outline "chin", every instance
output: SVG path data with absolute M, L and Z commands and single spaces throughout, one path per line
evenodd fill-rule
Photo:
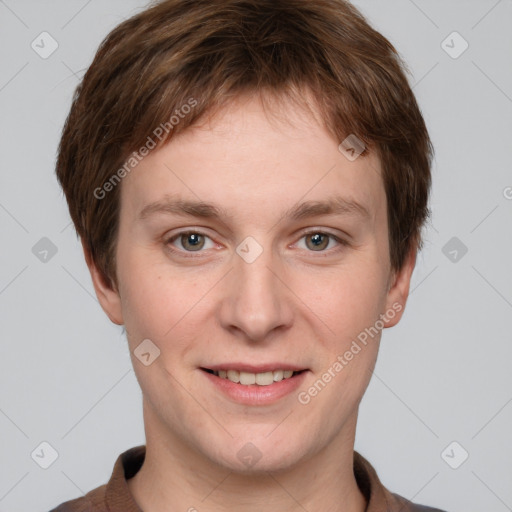
M 274 473 L 285 472 L 291 469 L 301 461 L 296 455 L 275 453 L 270 456 L 261 456 L 261 458 L 255 457 L 252 461 L 248 458 L 241 461 L 238 458 L 226 460 L 221 465 L 230 471 L 241 475 L 260 476 L 267 475 L 269 472 Z
M 250 437 L 246 435 L 230 442 L 223 450 L 209 456 L 215 463 L 235 473 L 246 475 L 256 475 L 271 472 L 280 472 L 289 470 L 301 461 L 308 454 L 306 448 L 300 439 L 296 439 L 296 445 L 285 438 L 270 440 L 267 432 L 266 435 Z

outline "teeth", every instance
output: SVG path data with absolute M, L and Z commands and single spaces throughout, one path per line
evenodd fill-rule
M 284 371 L 282 370 L 277 370 L 273 372 L 273 380 L 276 382 L 283 380 L 284 375 Z
M 271 371 L 267 372 L 255 374 L 255 382 L 256 384 L 264 386 L 272 384 L 274 382 L 273 373 L 274 372 Z
M 249 373 L 245 372 L 240 372 L 240 381 L 239 379 L 240 384 L 245 385 L 251 385 L 256 383 L 256 374 Z
M 216 376 L 227 379 L 235 383 L 239 383 L 243 385 L 251 385 L 256 384 L 262 386 L 266 386 L 290 377 L 295 373 L 291 370 L 278 370 L 259 373 L 256 374 L 242 371 L 232 370 L 221 370 L 213 372 Z
M 240 381 L 240 372 L 239 372 L 235 370 L 228 370 L 227 373 L 227 378 L 233 382 L 235 383 L 239 383 Z

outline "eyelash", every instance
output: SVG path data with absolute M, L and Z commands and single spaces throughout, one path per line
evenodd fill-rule
M 180 250 L 172 247 L 172 244 L 175 240 L 184 235 L 195 234 L 211 239 L 207 234 L 194 230 L 186 230 L 175 234 L 165 240 L 165 244 L 171 253 L 180 255 L 186 258 L 190 258 L 201 257 L 200 254 L 205 252 L 205 250 L 193 251 Z M 323 254 L 327 253 L 329 254 L 336 253 L 350 244 L 346 240 L 342 239 L 331 233 L 319 230 L 312 230 L 307 232 L 302 233 L 299 240 L 301 240 L 308 236 L 316 234 L 324 235 L 335 241 L 340 245 L 337 248 L 318 251 L 310 250 L 307 252 Z

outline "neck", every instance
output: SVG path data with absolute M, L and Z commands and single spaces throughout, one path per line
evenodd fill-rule
M 355 430 L 355 417 L 348 434 L 340 435 L 322 451 L 313 455 L 302 463 L 286 470 L 252 472 L 247 474 L 237 473 L 212 461 L 176 437 L 155 427 L 158 423 L 154 421 L 146 422 L 146 455 L 144 463 L 138 473 L 128 481 L 129 489 L 140 508 L 146 512 L 167 512 L 172 509 L 193 512 L 226 512 L 234 510 L 242 512 L 259 512 L 263 509 L 272 509 L 290 512 L 309 510 L 321 510 L 325 512 L 364 512 L 367 502 L 358 487 L 353 471 L 353 450 Z

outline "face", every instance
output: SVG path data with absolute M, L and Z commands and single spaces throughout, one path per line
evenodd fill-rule
M 100 302 L 112 321 L 125 325 L 134 369 L 143 392 L 146 435 L 186 447 L 197 456 L 237 471 L 278 470 L 294 467 L 336 445 L 352 447 L 358 406 L 372 374 L 382 329 L 397 324 L 404 307 L 415 257 L 410 257 L 400 273 L 392 273 L 390 267 L 385 193 L 378 159 L 372 154 L 352 161 L 339 151 L 337 141 L 311 117 L 290 103 L 278 118 L 264 111 L 257 97 L 234 102 L 208 123 L 190 129 L 144 158 L 122 182 L 117 259 L 118 292 L 104 287 L 93 264 L 89 266 Z

